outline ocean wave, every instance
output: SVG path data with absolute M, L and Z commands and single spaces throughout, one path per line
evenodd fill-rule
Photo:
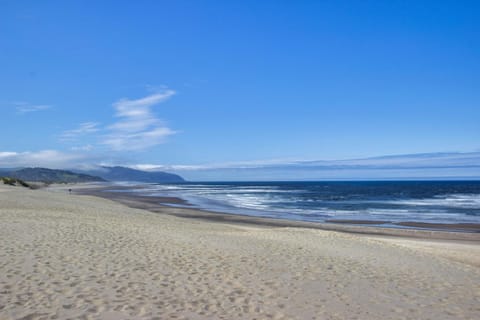
M 438 196 L 434 197 L 425 199 L 419 199 L 399 200 L 391 201 L 388 203 L 394 204 L 398 204 L 412 206 L 427 206 L 444 207 L 457 208 L 480 209 L 480 194 L 448 194 L 450 195 Z
M 146 185 L 135 191 L 143 194 L 162 196 L 174 196 L 183 198 L 199 208 L 221 212 L 283 218 L 295 220 L 322 221 L 328 218 L 388 220 L 393 221 L 475 222 L 480 223 L 480 184 L 465 182 L 441 182 L 389 183 L 385 182 L 373 183 L 277 183 L 271 183 L 218 183 L 170 184 Z M 468 192 L 458 192 L 462 190 L 468 190 Z

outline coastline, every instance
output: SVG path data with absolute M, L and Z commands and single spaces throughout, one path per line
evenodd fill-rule
M 348 319 L 474 319 L 480 311 L 480 246 L 478 241 L 425 239 L 342 232 L 310 228 L 249 223 L 177 217 L 184 209 L 155 206 L 155 212 L 130 207 L 118 202 L 96 196 L 69 194 L 68 189 L 88 188 L 78 185 L 47 189 L 33 190 L 17 187 L 0 186 L 0 310 L 0 319 L 140 319 Z M 188 209 L 190 215 L 200 214 L 197 210 Z
M 109 192 L 112 186 L 90 186 L 87 184 L 78 186 L 73 185 L 72 189 L 75 194 L 95 196 L 119 202 L 132 208 L 148 210 L 152 212 L 170 215 L 183 218 L 198 219 L 211 222 L 228 223 L 273 227 L 290 227 L 316 229 L 358 234 L 415 238 L 424 239 L 451 240 L 480 241 L 480 224 L 465 223 L 461 224 L 435 224 L 407 221 L 396 223 L 397 228 L 387 227 L 382 227 L 382 221 L 359 220 L 337 220 L 333 219 L 326 222 L 315 222 L 270 218 L 210 211 L 196 208 L 188 208 L 186 201 L 180 198 L 159 196 L 146 196 L 125 192 Z M 127 191 L 132 189 L 129 187 L 116 187 L 116 191 L 120 189 Z

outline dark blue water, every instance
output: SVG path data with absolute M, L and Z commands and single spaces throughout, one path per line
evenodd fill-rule
M 151 185 L 144 189 L 140 189 L 136 191 L 149 195 L 173 196 L 183 198 L 196 207 L 213 211 L 259 216 L 311 221 L 324 221 L 330 219 L 348 219 L 390 221 L 394 222 L 405 221 L 453 223 L 465 222 L 480 223 L 480 181 L 372 181 L 367 182 L 218 182 Z

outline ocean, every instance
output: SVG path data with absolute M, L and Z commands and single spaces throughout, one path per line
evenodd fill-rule
M 142 185 L 129 191 L 149 196 L 167 196 L 182 198 L 194 207 L 211 211 L 254 216 L 320 222 L 336 219 L 347 220 L 362 220 L 398 222 L 408 221 L 434 223 L 480 223 L 480 181 L 343 181 L 341 182 L 204 182 L 173 184 L 154 184 Z

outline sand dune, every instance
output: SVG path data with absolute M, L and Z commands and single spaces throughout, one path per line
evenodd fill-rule
M 71 195 L 65 192 L 34 191 L 16 187 L 0 186 L 0 319 L 477 319 L 480 313 L 480 246 L 474 242 L 439 242 L 357 235 L 312 229 L 251 226 L 208 222 L 181 218 L 130 208 L 118 203 L 96 197 Z

